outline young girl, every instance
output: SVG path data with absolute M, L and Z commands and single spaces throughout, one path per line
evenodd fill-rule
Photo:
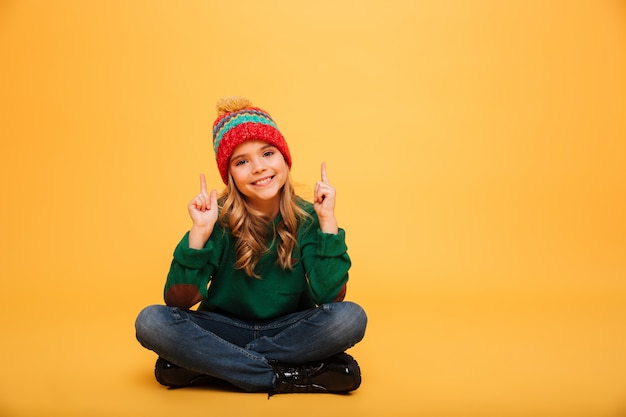
M 290 176 L 292 161 L 286 141 L 268 113 L 254 106 L 246 98 L 230 97 L 217 102 L 218 117 L 213 126 L 213 142 L 218 168 L 226 187 L 218 199 L 216 190 L 208 191 L 204 176 L 200 175 L 200 191 L 187 206 L 193 224 L 176 248 L 164 291 L 165 304 L 146 307 L 136 319 L 137 338 L 142 345 L 158 354 L 155 370 L 156 381 L 166 386 L 179 387 L 224 380 L 246 391 L 265 391 L 270 393 L 305 392 L 345 393 L 357 389 L 362 381 L 357 361 L 344 352 L 363 338 L 367 320 L 365 312 L 355 303 L 343 301 L 351 263 L 347 251 L 344 231 L 338 227 L 334 212 L 336 193 L 328 180 L 325 163 L 321 169 L 321 180 L 315 186 L 312 204 L 295 195 Z M 199 302 L 198 310 L 189 310 Z

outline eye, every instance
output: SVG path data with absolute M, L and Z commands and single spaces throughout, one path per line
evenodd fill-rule
M 276 152 L 272 150 L 269 150 L 263 153 L 264 158 L 265 157 L 268 157 L 273 155 Z
M 236 166 L 240 166 L 246 163 L 248 161 L 241 159 L 237 161 L 236 161 L 234 165 Z

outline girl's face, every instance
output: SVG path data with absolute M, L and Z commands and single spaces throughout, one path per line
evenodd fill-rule
M 280 192 L 288 178 L 288 168 L 283 156 L 277 148 L 267 142 L 259 141 L 247 141 L 235 147 L 229 165 L 229 171 L 238 189 L 248 200 L 253 206 L 271 216 L 275 216 L 278 212 L 279 206 Z

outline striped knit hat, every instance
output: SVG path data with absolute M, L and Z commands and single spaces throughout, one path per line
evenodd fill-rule
M 218 116 L 213 125 L 213 145 L 220 174 L 225 184 L 228 184 L 228 166 L 234 149 L 240 144 L 249 140 L 260 140 L 271 144 L 279 150 L 290 168 L 292 162 L 288 146 L 277 126 L 269 114 L 260 108 L 253 107 L 249 99 L 242 97 L 226 97 L 218 101 L 217 106 Z

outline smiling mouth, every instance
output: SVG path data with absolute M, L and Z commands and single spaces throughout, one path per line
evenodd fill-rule
M 257 181 L 253 182 L 252 185 L 262 186 L 265 185 L 269 184 L 274 178 L 274 176 L 269 176 L 271 177 L 266 177 Z

